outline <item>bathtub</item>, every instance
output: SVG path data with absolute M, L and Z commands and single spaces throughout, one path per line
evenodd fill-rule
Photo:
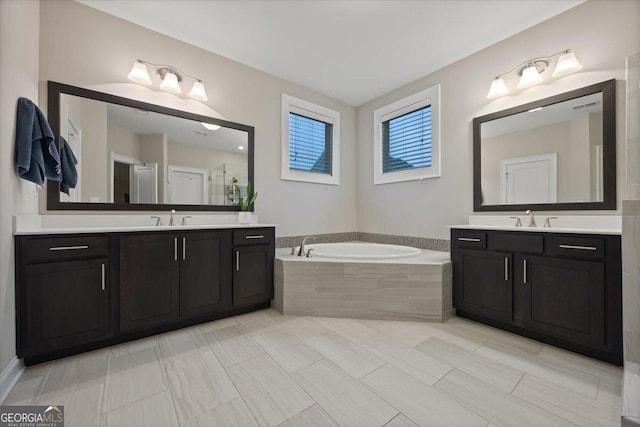
M 451 275 L 450 253 L 420 249 L 405 246 L 355 242 L 342 243 L 310 244 L 305 246 L 305 250 L 312 249 L 311 258 L 290 255 L 291 249 L 278 249 L 276 253 L 274 297 L 271 305 L 284 314 L 309 316 L 442 322 L 452 316 Z

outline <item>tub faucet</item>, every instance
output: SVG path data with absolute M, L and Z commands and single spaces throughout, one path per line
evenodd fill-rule
M 175 224 L 174 220 L 174 216 L 176 212 L 175 209 L 171 209 L 173 210 L 170 210 L 170 217 L 169 226 L 174 226 Z
M 524 213 L 530 217 L 529 227 L 537 227 L 536 221 L 535 220 L 535 216 L 533 212 L 534 211 L 528 210 Z
M 305 247 L 304 249 L 305 244 L 308 239 L 311 239 L 311 237 L 304 237 L 302 241 L 299 249 L 297 255 L 298 256 L 302 257 L 305 256 Z

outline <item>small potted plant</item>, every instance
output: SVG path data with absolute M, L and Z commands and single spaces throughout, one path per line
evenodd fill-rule
M 251 209 L 256 199 L 257 199 L 258 193 L 253 193 L 252 188 L 251 182 L 248 182 L 246 188 L 246 197 L 242 197 L 242 193 L 240 187 L 234 183 L 236 191 L 238 195 L 238 206 L 240 207 L 241 211 L 238 216 L 238 222 L 242 224 L 247 224 L 251 222 Z

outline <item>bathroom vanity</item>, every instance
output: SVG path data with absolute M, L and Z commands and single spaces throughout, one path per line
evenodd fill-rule
M 53 234 L 42 231 L 26 232 L 15 236 L 17 258 L 16 263 L 17 354 L 28 365 L 196 324 L 268 307 L 273 295 L 273 271 L 275 236 L 275 226 L 227 224 L 222 226 L 162 227 L 162 232 L 150 227 L 121 231 Z
M 552 229 L 503 229 L 459 226 L 451 229 L 451 258 L 453 266 L 453 301 L 458 315 L 618 365 L 622 365 L 622 297 L 621 240 L 619 234 L 608 234 L 605 230 L 585 233 L 556 231 Z

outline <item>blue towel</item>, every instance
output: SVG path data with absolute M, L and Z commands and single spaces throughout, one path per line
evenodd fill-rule
M 61 171 L 59 154 L 54 142 L 54 135 L 42 111 L 31 101 L 25 98 L 19 98 L 18 102 L 15 144 L 16 144 L 16 160 L 20 177 L 43 186 L 45 178 L 54 181 L 61 181 Z
M 75 188 L 78 180 L 78 176 L 76 167 L 77 163 L 77 159 L 71 148 L 65 139 L 61 135 L 59 140 L 62 177 L 60 185 L 60 191 L 69 195 L 70 188 Z

